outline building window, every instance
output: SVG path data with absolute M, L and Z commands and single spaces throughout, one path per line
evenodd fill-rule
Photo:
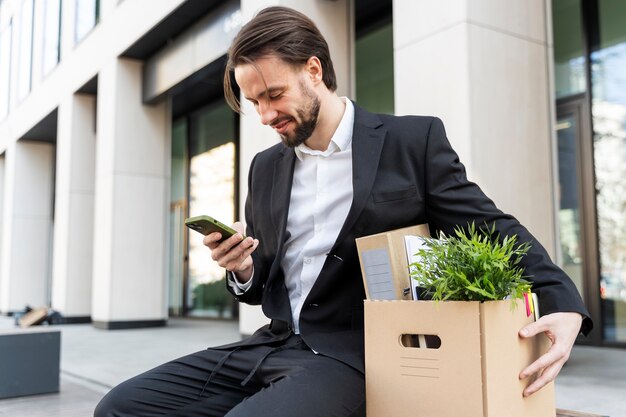
M 227 292 L 224 271 L 207 254 L 207 249 L 202 242 L 203 236 L 186 228 L 184 224 L 185 217 L 208 214 L 229 225 L 233 223 L 237 212 L 237 169 L 237 117 L 223 101 L 219 100 L 173 122 L 172 133 L 171 197 L 170 206 L 170 292 L 169 308 L 170 314 L 232 319 L 237 317 L 237 305 Z
M 42 0 L 44 5 L 44 21 L 42 61 L 42 71 L 44 76 L 48 73 L 58 64 L 60 57 L 60 33 L 61 11 L 61 0 Z
M 582 149 L 583 140 L 589 140 L 589 132 L 584 131 L 583 119 L 589 116 L 585 102 L 585 93 L 587 89 L 586 68 L 587 64 L 582 26 L 581 0 L 567 0 L 560 2 L 553 2 L 554 54 L 555 84 L 557 103 L 557 126 L 558 174 L 559 186 L 558 190 L 559 202 L 558 214 L 560 250 L 559 264 L 574 282 L 583 297 L 592 294 L 586 294 L 585 276 L 590 277 L 589 271 L 593 268 L 593 263 L 585 251 L 584 239 L 585 223 L 585 211 L 583 183 L 584 161 L 591 161 Z
M 392 23 L 389 22 L 357 38 L 355 51 L 356 61 L 356 98 L 359 105 L 372 112 L 394 114 L 394 87 L 393 46 Z
M 189 136 L 189 216 L 208 214 L 229 225 L 234 222 L 236 203 L 236 146 L 235 115 L 225 103 L 220 101 L 200 110 L 190 117 Z M 187 312 L 191 315 L 208 317 L 233 318 L 234 312 L 233 300 L 226 290 L 224 270 L 208 256 L 200 234 L 190 231 L 189 236 L 188 257 Z
M 626 16 L 626 3 L 620 0 L 561 0 L 553 3 L 555 75 L 557 99 L 557 128 L 559 175 L 561 264 L 577 285 L 583 296 L 598 330 L 592 333 L 593 342 L 626 346 L 626 90 L 626 27 L 623 23 Z
M 169 314 L 175 316 L 181 316 L 185 314 L 185 290 L 187 271 L 186 263 L 187 255 L 187 231 L 183 221 L 187 217 L 188 175 L 189 170 L 188 141 L 188 119 L 184 117 L 174 122 L 172 128 L 171 166 L 170 211 L 170 227 L 169 300 Z
M 18 24 L 19 40 L 16 52 L 18 56 L 18 75 L 17 94 L 18 100 L 22 100 L 27 96 L 31 89 L 32 75 L 33 16 L 34 7 L 33 6 L 33 0 L 23 0 L 21 6 L 19 14 Z
M 358 0 L 355 3 L 355 73 L 356 101 L 362 107 L 372 112 L 394 114 L 394 75 L 392 1 L 387 0 L 373 2 Z
M 35 0 L 34 6 L 32 70 L 32 84 L 34 89 L 37 83 L 55 67 L 59 61 L 60 31 L 61 0 Z
M 12 25 L 10 22 L 9 25 L 1 30 L 0 31 L 0 110 L 0 120 L 3 120 L 8 115 L 9 107 L 10 88 L 11 66 Z
M 584 39 L 583 35 L 581 13 L 581 0 L 552 1 L 553 12 L 554 48 L 556 99 L 585 92 L 586 87 Z
M 591 46 L 592 112 L 594 160 L 597 196 L 597 221 L 598 227 L 604 339 L 608 341 L 626 342 L 626 131 L 626 29 L 623 21 L 626 17 L 626 2 L 613 0 L 598 0 L 598 43 Z
M 100 0 L 75 0 L 76 13 L 75 16 L 75 43 L 79 43 L 84 37 L 99 22 Z

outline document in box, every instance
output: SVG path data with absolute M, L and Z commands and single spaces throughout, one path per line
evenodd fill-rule
M 421 257 L 415 254 L 421 249 L 426 248 L 424 238 L 420 236 L 408 235 L 404 237 L 405 241 L 405 245 L 407 258 L 407 263 L 409 266 L 409 276 L 415 271 L 415 267 L 411 267 L 411 264 L 421 262 Z M 410 279 L 412 298 L 417 301 L 419 298 L 418 294 L 417 281 L 411 278 Z
M 373 300 L 395 300 L 395 293 L 393 280 L 390 260 L 386 248 L 373 249 L 362 251 L 362 260 L 364 269 L 365 279 L 367 283 L 369 296 Z

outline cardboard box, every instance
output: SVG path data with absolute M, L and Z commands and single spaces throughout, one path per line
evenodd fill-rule
M 365 348 L 367 417 L 456 417 L 461 416 L 480 417 L 555 417 L 554 388 L 552 383 L 530 397 L 524 398 L 522 393 L 529 380 L 519 381 L 518 374 L 549 348 L 549 340 L 543 334 L 529 340 L 519 338 L 518 331 L 534 319 L 527 315 L 523 300 L 517 300 L 517 308 L 511 312 L 511 300 L 488 302 L 375 301 L 365 301 Z M 431 342 L 429 347 L 415 347 L 416 341 L 425 339 L 417 335 L 431 335 L 430 340 L 440 338 L 440 347 Z
M 18 319 L 19 326 L 23 328 L 29 327 L 40 324 L 47 318 L 48 314 L 48 309 L 45 307 L 39 307 L 41 308 L 36 308 L 30 311 Z
M 366 296 L 368 300 L 412 300 L 410 279 L 404 237 L 408 235 L 417 236 L 430 236 L 428 225 L 424 224 L 359 238 L 356 239 L 357 248 L 364 281 Z

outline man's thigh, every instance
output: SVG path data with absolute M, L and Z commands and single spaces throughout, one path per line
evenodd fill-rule
M 204 350 L 180 358 L 162 365 L 128 380 L 115 387 L 101 400 L 94 413 L 95 417 L 185 416 L 189 417 L 200 416 L 204 417 L 223 416 L 234 406 L 256 391 L 259 387 L 242 387 L 241 383 L 255 363 L 266 351 L 261 347 L 257 349 L 234 352 L 223 362 L 229 351 L 213 350 Z M 222 364 L 216 372 L 212 374 L 218 364 Z
M 334 359 L 315 354 L 309 350 L 286 350 L 271 355 L 266 359 L 252 382 L 265 386 L 259 392 L 246 398 L 229 412 L 225 417 L 294 417 L 365 417 L 365 388 L 364 375 L 347 365 Z

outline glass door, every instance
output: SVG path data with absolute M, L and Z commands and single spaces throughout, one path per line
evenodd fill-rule
M 598 255 L 596 220 L 595 193 L 593 166 L 593 152 L 588 121 L 589 115 L 586 105 L 587 101 L 587 94 L 579 94 L 557 101 L 557 123 L 556 127 L 558 158 L 558 192 L 559 208 L 558 212 L 560 265 L 576 285 L 596 325 L 589 338 L 595 343 L 600 342 L 600 336 L 598 323 L 600 318 L 599 294 Z
M 626 345 L 626 26 L 624 22 L 626 14 L 626 2 L 617 0 L 597 0 L 597 26 L 594 30 L 596 36 L 591 45 L 590 61 L 591 65 L 594 162 L 597 194 L 597 218 L 599 242 L 600 276 L 604 341 Z
M 174 122 L 172 128 L 171 173 L 170 214 L 170 246 L 169 281 L 169 314 L 175 316 L 185 315 L 185 289 L 187 278 L 187 232 L 183 222 L 187 214 L 188 174 L 188 139 L 187 118 L 183 118 Z
M 220 101 L 202 109 L 190 117 L 189 156 L 189 216 L 209 215 L 228 225 L 234 223 L 236 210 L 237 180 L 235 115 L 225 103 Z M 188 315 L 196 316 L 226 318 L 234 318 L 237 310 L 232 297 L 226 290 L 225 275 L 224 270 L 211 259 L 209 248 L 202 244 L 203 236 L 191 231 L 188 235 L 188 282 L 186 288 L 186 310 Z

